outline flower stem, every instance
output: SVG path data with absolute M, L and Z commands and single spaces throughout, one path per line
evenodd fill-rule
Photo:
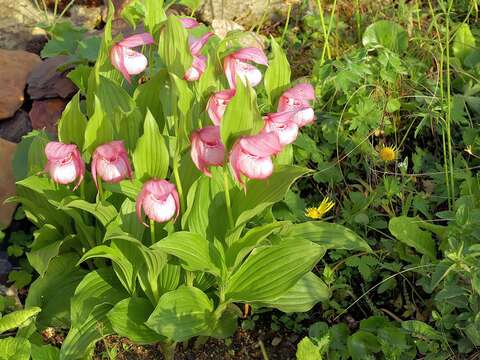
M 280 42 L 280 46 L 282 46 L 284 41 L 285 36 L 288 28 L 291 14 L 292 6 L 293 5 L 289 3 L 288 5 L 287 16 L 284 28 L 282 34 Z
M 229 185 L 227 170 L 226 168 L 223 168 L 224 186 L 225 199 L 226 203 L 228 217 L 230 228 L 233 229 L 234 227 L 234 223 L 232 211 L 231 206 L 230 192 Z
M 149 219 L 150 223 L 150 227 L 151 241 L 151 245 L 155 244 L 156 240 L 155 231 L 155 221 L 151 219 Z
M 98 192 L 99 202 L 102 202 L 104 197 L 104 194 L 102 180 L 99 176 L 98 178 Z
M 177 158 L 175 155 L 173 162 L 173 172 L 175 180 L 178 193 L 180 198 L 181 208 L 180 210 L 183 211 L 184 207 L 183 189 L 181 181 L 178 170 L 179 168 L 179 163 Z

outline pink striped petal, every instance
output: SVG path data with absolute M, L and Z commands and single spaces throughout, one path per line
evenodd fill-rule
M 268 61 L 267 57 L 264 52 L 260 49 L 255 47 L 251 47 L 247 48 L 243 48 L 229 55 L 230 56 L 241 61 L 246 62 L 250 61 L 263 65 L 268 66 Z
M 200 25 L 195 19 L 187 17 L 180 17 L 182 18 L 178 18 L 178 19 L 182 24 L 185 29 L 192 29 L 197 27 Z
M 282 95 L 286 97 L 291 98 L 302 100 L 314 100 L 315 98 L 315 93 L 314 89 L 312 85 L 308 83 L 302 83 L 298 84 L 292 88 L 284 92 Z
M 200 38 L 196 39 L 193 38 L 189 39 L 190 45 L 190 50 L 192 55 L 198 55 L 203 47 L 208 41 L 210 37 L 214 35 L 214 33 L 212 32 L 208 32 L 203 35 Z
M 113 46 L 110 53 L 110 57 L 112 65 L 119 71 L 121 72 L 124 77 L 129 83 L 131 82 L 131 78 L 129 73 L 125 65 L 125 56 L 126 48 L 123 47 L 118 45 L 114 45 L 116 46 Z
M 45 150 L 45 155 L 49 161 L 56 161 L 61 160 L 67 157 L 77 149 L 77 146 L 73 144 L 66 144 L 59 142 L 51 141 L 46 145 Z
M 156 43 L 152 36 L 148 33 L 142 33 L 140 34 L 136 34 L 128 37 L 119 42 L 117 45 L 128 48 L 132 48 L 144 45 L 148 45 Z
M 235 89 L 230 89 L 226 90 L 220 91 L 211 96 L 207 104 L 207 111 L 211 120 L 215 125 L 219 126 L 222 118 L 226 110 L 228 104 L 231 100 L 235 94 Z
M 272 132 L 276 133 L 279 139 L 281 145 L 284 146 L 293 143 L 296 139 L 298 135 L 299 131 L 299 127 L 292 119 L 293 112 L 286 112 L 282 113 L 275 113 L 269 114 L 264 117 L 265 123 L 264 132 Z
M 269 156 L 265 157 L 258 157 L 247 154 L 242 152 L 239 156 L 238 160 L 238 166 L 241 172 L 250 179 L 265 179 L 269 177 L 273 172 L 274 167 L 271 159 Z
M 193 56 L 193 61 L 192 65 L 186 72 L 184 76 L 184 79 L 188 81 L 195 81 L 199 79 L 205 70 L 207 65 L 207 59 L 205 56 L 201 55 L 195 55 L 197 56 Z
M 251 155 L 261 157 L 267 157 L 279 153 L 282 149 L 278 135 L 272 132 L 267 133 L 262 133 L 252 136 L 241 138 L 239 141 L 242 151 Z

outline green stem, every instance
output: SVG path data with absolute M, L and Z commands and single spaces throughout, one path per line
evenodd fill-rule
M 446 28 L 445 32 L 446 42 L 445 46 L 446 54 L 446 72 L 447 102 L 446 125 L 447 137 L 448 159 L 450 170 L 451 207 L 455 201 L 454 173 L 453 160 L 452 142 L 451 131 L 451 87 L 450 64 L 450 19 L 449 17 L 452 4 L 452 1 L 448 1 L 448 5 L 447 10 L 445 13 L 446 19 Z
M 186 270 L 186 280 L 187 286 L 192 287 L 193 287 L 193 283 L 195 275 L 194 276 L 194 272 Z
M 361 30 L 361 20 L 360 7 L 359 0 L 356 0 L 355 3 L 356 10 L 355 13 L 356 22 L 357 32 L 358 41 L 361 43 L 361 35 L 362 37 Z
M 227 170 L 224 166 L 223 170 L 224 184 L 224 188 L 225 198 L 227 210 L 228 218 L 230 229 L 234 229 L 234 223 L 232 211 L 231 207 L 231 203 L 230 192 L 228 176 Z
M 266 6 L 261 18 L 261 19 L 258 25 L 257 26 L 256 34 L 258 35 L 263 25 L 270 6 L 270 1 L 272 0 L 267 0 Z M 253 25 L 252 28 L 249 30 L 252 31 L 253 29 Z
M 150 219 L 149 218 L 150 225 L 151 243 L 151 245 L 155 244 L 156 240 L 155 229 L 155 224 L 156 224 L 154 220 Z
M 97 179 L 98 189 L 98 197 L 99 202 L 102 202 L 104 198 L 104 194 L 102 180 L 99 176 Z
M 322 52 L 321 60 L 321 64 L 325 63 L 324 62 L 326 52 L 329 60 L 330 58 L 331 60 L 331 55 L 329 43 L 329 39 L 333 23 L 333 19 L 335 15 L 336 10 L 336 6 L 337 0 L 334 0 L 332 7 L 332 11 L 330 15 L 329 23 L 325 41 L 324 46 Z
M 284 41 L 285 36 L 289 25 L 290 18 L 292 6 L 293 5 L 289 3 L 287 12 L 287 16 L 284 28 L 282 34 L 280 42 L 280 46 L 282 46 Z
M 181 211 L 183 211 L 184 207 L 183 189 L 181 181 L 178 170 L 179 168 L 179 164 L 177 156 L 175 156 L 173 162 L 173 172 L 176 184 L 177 190 L 179 195 L 181 206 Z
M 160 342 L 159 345 L 161 351 L 165 360 L 174 360 L 174 356 L 175 352 L 176 344 L 174 341 L 173 343 L 167 342 Z

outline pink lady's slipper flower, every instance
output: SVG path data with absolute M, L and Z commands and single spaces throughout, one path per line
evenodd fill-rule
M 229 158 L 231 167 L 235 178 L 239 183 L 243 185 L 241 174 L 251 179 L 267 179 L 272 173 L 274 168 L 271 156 L 280 152 L 282 148 L 278 136 L 273 132 L 262 133 L 252 136 L 240 138 L 234 145 Z
M 225 148 L 220 138 L 220 130 L 219 126 L 208 126 L 192 133 L 191 138 L 191 156 L 193 161 L 197 168 L 207 176 L 212 176 L 208 168 L 211 166 L 219 166 L 223 165 L 225 154 Z
M 205 70 L 207 65 L 207 57 L 201 54 L 201 50 L 207 42 L 210 37 L 214 35 L 212 32 L 208 32 L 198 39 L 189 38 L 190 47 L 190 51 L 193 57 L 193 62 L 190 68 L 185 72 L 184 79 L 188 81 L 195 81 L 199 79 Z
M 267 133 L 272 132 L 276 133 L 279 139 L 281 145 L 284 146 L 293 143 L 296 139 L 298 135 L 299 129 L 298 125 L 292 119 L 293 111 L 285 111 L 283 112 L 271 113 L 264 116 L 265 125 L 262 131 Z
M 222 118 L 226 110 L 228 104 L 231 100 L 235 94 L 235 89 L 230 89 L 226 90 L 220 91 L 211 96 L 207 104 L 207 111 L 211 120 L 215 125 L 219 126 Z
M 179 198 L 175 185 L 174 185 L 166 180 L 150 180 L 144 184 L 136 202 L 136 210 L 139 221 L 143 222 L 144 225 L 149 226 L 144 222 L 142 220 L 142 208 L 148 218 L 160 223 L 166 222 L 175 217 L 175 220 L 178 216 L 180 211 Z
M 300 127 L 313 123 L 315 119 L 314 111 L 311 107 L 310 100 L 315 100 L 315 93 L 312 85 L 305 83 L 297 85 L 283 93 L 279 99 L 278 112 L 293 111 L 294 113 L 292 118 L 297 124 Z
M 56 183 L 67 185 L 73 182 L 78 178 L 77 184 L 75 186 L 74 190 L 79 186 L 83 179 L 85 172 L 85 165 L 81 157 L 81 155 L 76 145 L 72 144 L 64 144 L 60 142 L 56 142 L 52 141 L 47 144 L 45 148 L 45 152 L 47 159 L 47 163 L 45 169 Z
M 112 142 L 104 144 L 96 148 L 94 154 L 93 152 L 91 169 L 93 178 L 98 188 L 97 179 L 97 175 L 104 181 L 108 183 L 116 183 L 126 178 L 130 178 L 132 175 L 132 170 L 128 158 L 127 152 L 122 141 L 112 141 Z
M 130 83 L 131 81 L 131 75 L 136 75 L 144 71 L 148 64 L 147 58 L 141 53 L 131 49 L 139 46 L 152 44 L 155 42 L 152 36 L 148 33 L 139 34 L 133 35 L 124 39 L 112 47 L 110 54 L 111 62 L 114 67 L 122 73 L 126 80 Z
M 253 87 L 259 84 L 262 78 L 262 74 L 259 69 L 247 62 L 252 62 L 263 65 L 268 66 L 268 60 L 263 50 L 253 47 L 241 49 L 229 55 L 224 58 L 224 71 L 231 88 L 236 88 L 236 76 L 238 76 L 244 84 L 248 81 L 249 85 Z
M 198 27 L 200 25 L 195 19 L 187 17 L 180 17 L 182 18 L 178 18 L 178 19 L 182 24 L 184 28 L 188 30 L 191 29 Z

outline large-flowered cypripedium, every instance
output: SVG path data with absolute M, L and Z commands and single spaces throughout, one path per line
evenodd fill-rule
M 273 132 L 263 132 L 253 136 L 243 137 L 235 142 L 229 157 L 231 168 L 236 181 L 243 185 L 242 175 L 250 179 L 267 179 L 273 172 L 274 167 L 271 156 L 278 154 L 283 149 L 277 134 Z
M 312 85 L 305 83 L 301 83 L 286 91 L 280 96 L 277 112 L 292 111 L 292 120 L 300 127 L 302 127 L 312 123 L 315 121 L 315 116 L 314 111 L 311 106 L 310 101 L 315 99 L 315 93 Z
M 208 126 L 191 133 L 191 154 L 192 160 L 198 169 L 206 175 L 211 176 L 209 169 L 210 166 L 223 166 L 225 155 L 225 149 L 224 145 L 221 141 L 220 134 L 220 126 Z
M 133 48 L 145 45 L 149 45 L 154 43 L 153 37 L 148 33 L 139 34 L 133 35 L 124 39 L 113 46 L 110 53 L 111 62 L 114 67 L 121 72 L 125 79 L 130 83 L 131 81 L 131 75 L 135 75 L 139 74 L 145 70 L 148 64 L 148 60 L 143 54 L 131 49 Z
M 112 141 L 112 142 L 104 144 L 96 148 L 93 154 L 91 168 L 93 179 L 98 188 L 97 176 L 99 177 L 104 181 L 108 183 L 116 183 L 132 176 L 132 171 L 127 152 L 122 141 Z
M 144 225 L 149 226 L 142 220 L 142 209 L 148 218 L 156 222 L 163 223 L 168 221 L 173 218 L 176 219 L 180 212 L 180 204 L 179 197 L 175 185 L 163 179 L 161 180 L 153 179 L 146 182 L 143 186 L 136 200 L 136 211 L 138 218 Z
M 66 144 L 59 142 L 52 141 L 47 144 L 45 148 L 45 154 L 47 159 L 47 163 L 44 170 L 49 173 L 50 177 L 57 183 L 65 185 L 75 182 L 78 179 L 74 189 L 78 187 L 84 178 L 85 170 L 85 164 L 76 145 L 72 144 Z
M 214 35 L 212 32 L 208 32 L 197 39 L 189 38 L 190 50 L 193 60 L 192 64 L 185 74 L 184 79 L 188 81 L 195 81 L 199 79 L 204 72 L 206 68 L 207 64 L 207 57 L 201 54 L 201 51 L 203 47 L 207 42 L 210 37 Z
M 242 48 L 230 54 L 224 58 L 224 71 L 231 89 L 236 88 L 236 77 L 238 76 L 245 85 L 247 81 L 250 86 L 254 87 L 260 83 L 262 79 L 262 74 L 260 70 L 248 62 L 253 62 L 257 64 L 268 66 L 268 60 L 263 50 L 255 47 L 248 48 Z
M 224 90 L 214 93 L 209 99 L 207 105 L 207 111 L 210 118 L 215 125 L 219 126 L 227 107 L 229 103 L 232 99 L 235 94 L 235 89 L 228 89 Z

